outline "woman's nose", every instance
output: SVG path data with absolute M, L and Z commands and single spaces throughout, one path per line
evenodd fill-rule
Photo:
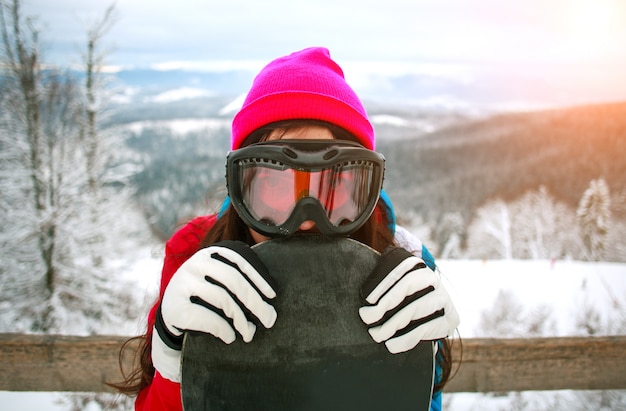
M 299 230 L 302 231 L 306 231 L 310 230 L 315 227 L 315 222 L 311 220 L 306 220 L 299 226 Z

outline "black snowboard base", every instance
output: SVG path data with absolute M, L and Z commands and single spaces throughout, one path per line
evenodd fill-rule
M 271 240 L 253 247 L 277 283 L 277 296 L 273 303 L 278 315 L 276 323 L 269 331 L 259 327 L 252 342 L 247 344 L 239 339 L 229 346 L 207 334 L 187 333 L 183 347 L 182 364 L 182 398 L 184 411 L 219 410 L 300 410 L 304 411 L 359 410 L 429 410 L 434 372 L 434 353 L 432 342 L 423 342 L 409 352 L 394 355 L 389 353 L 383 344 L 375 344 L 358 315 L 360 304 L 359 287 L 373 268 L 379 256 L 377 252 L 353 240 L 307 235 Z

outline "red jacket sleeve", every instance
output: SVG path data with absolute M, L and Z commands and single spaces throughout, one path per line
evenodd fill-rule
M 165 289 L 170 280 L 179 267 L 198 250 L 200 244 L 217 219 L 216 215 L 197 217 L 189 222 L 179 230 L 166 242 L 165 251 L 165 256 L 160 285 L 160 298 L 162 297 Z
M 197 251 L 202 241 L 217 219 L 216 215 L 198 217 L 192 220 L 180 229 L 165 243 L 165 255 L 161 277 L 159 298 L 148 314 L 147 331 L 150 340 L 155 321 L 156 311 L 164 292 L 172 277 L 181 265 Z M 182 403 L 180 389 L 180 384 L 168 380 L 156 372 L 151 384 L 140 392 L 135 402 L 135 411 L 182 411 Z
M 161 276 L 159 298 L 151 310 L 148 317 L 148 327 L 149 333 L 154 324 L 156 310 L 167 286 L 172 277 L 181 265 L 197 251 L 202 241 L 207 233 L 212 227 L 217 219 L 216 215 L 198 217 L 193 219 L 176 232 L 165 244 L 165 256 Z
M 163 377 L 157 371 L 151 384 L 140 392 L 135 402 L 135 411 L 182 411 L 182 401 L 181 397 L 180 384 L 171 381 Z

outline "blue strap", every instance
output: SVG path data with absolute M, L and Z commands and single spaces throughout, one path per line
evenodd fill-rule
M 437 341 L 438 347 L 439 348 L 435 358 L 435 374 L 434 379 L 435 385 L 441 381 L 442 369 L 437 359 L 441 354 L 442 347 L 443 343 L 441 341 Z M 431 403 L 430 411 L 441 411 L 442 407 L 442 391 L 435 391 L 432 396 Z
M 229 208 L 231 202 L 229 196 L 226 196 L 226 197 L 223 202 L 217 215 L 217 218 L 221 218 Z
M 388 224 L 392 234 L 395 235 L 396 221 L 396 215 L 390 199 L 387 193 L 382 189 L 380 194 L 380 198 L 385 207 L 386 207 L 387 215 L 389 219 Z
M 430 411 L 441 411 L 442 409 L 442 391 L 438 391 L 433 394 L 433 396 L 431 400 L 431 404 Z
M 422 245 L 422 253 L 421 257 L 422 259 L 431 270 L 435 271 L 436 269 L 436 265 L 434 257 L 432 255 L 426 247 L 425 245 Z

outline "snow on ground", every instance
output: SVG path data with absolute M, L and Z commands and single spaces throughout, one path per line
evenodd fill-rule
M 129 282 L 134 289 L 135 300 L 138 306 L 144 308 L 137 315 L 136 319 L 130 319 L 126 327 L 119 334 L 125 333 L 125 335 L 137 335 L 145 332 L 146 316 L 148 311 L 152 306 L 158 294 L 160 281 L 160 276 L 164 254 L 163 246 L 154 245 L 141 247 L 136 254 L 138 258 L 132 265 L 120 268 L 119 273 L 121 279 Z
M 510 261 L 504 260 L 473 261 L 453 260 L 438 261 L 443 278 L 448 282 L 446 286 L 452 295 L 461 318 L 459 333 L 462 338 L 481 337 L 478 330 L 481 315 L 490 311 L 500 292 L 505 292 L 523 306 L 525 310 L 532 311 L 541 307 L 545 308 L 553 322 L 552 332 L 547 336 L 560 336 L 577 335 L 576 322 L 583 309 L 591 307 L 597 311 L 604 322 L 605 332 L 610 334 L 612 327 L 611 320 L 624 319 L 626 306 L 626 264 L 621 263 L 533 260 Z
M 547 332 L 543 336 L 560 336 L 583 335 L 576 322 L 585 318 L 582 312 L 591 308 L 599 315 L 600 334 L 624 333 L 626 314 L 626 263 L 593 263 L 570 261 L 550 261 L 540 260 L 514 261 L 500 260 L 478 261 L 447 260 L 438 262 L 446 285 L 453 297 L 461 318 L 458 334 L 463 338 L 483 337 L 485 331 L 480 329 L 481 317 L 492 312 L 499 293 L 503 292 L 511 304 L 518 302 L 523 308 L 520 316 L 528 316 L 542 308 L 549 314 Z M 562 390 L 555 391 L 488 394 L 472 393 L 444 394 L 444 410 L 457 411 L 546 410 L 625 410 L 626 391 L 594 392 Z M 511 330 L 521 333 L 512 337 L 523 337 L 524 324 L 511 324 Z
M 25 411 L 29 410 L 48 411 L 66 411 L 67 409 L 62 406 L 59 401 L 63 394 L 58 393 L 38 392 L 12 392 L 0 391 L 0 402 L 4 411 Z
M 491 311 L 500 292 L 506 292 L 509 299 L 519 301 L 528 312 L 543 307 L 550 315 L 550 321 L 555 325 L 549 329 L 553 336 L 580 335 L 575 324 L 584 308 L 593 307 L 600 316 L 601 322 L 608 334 L 616 321 L 624 321 L 626 306 L 626 263 L 591 263 L 571 261 L 518 261 L 496 260 L 481 261 L 446 260 L 438 262 L 445 282 L 456 303 L 461 319 L 459 333 L 462 338 L 481 337 L 479 324 L 482 315 Z M 579 393 L 571 391 L 550 391 L 515 393 L 497 395 L 470 393 L 444 394 L 444 409 L 454 411 L 519 409 L 517 410 L 555 409 L 570 410 L 573 403 L 580 405 Z M 128 279 L 132 278 L 136 285 L 140 305 L 146 307 L 154 296 L 158 282 L 162 255 L 158 247 L 140 249 L 138 261 L 121 274 Z M 54 393 L 32 393 L 0 392 L 0 402 L 4 411 L 32 410 L 47 411 L 57 411 L 65 409 L 57 403 L 64 394 Z M 136 329 L 138 323 L 134 320 L 130 327 Z M 591 396 L 600 394 L 591 392 Z

